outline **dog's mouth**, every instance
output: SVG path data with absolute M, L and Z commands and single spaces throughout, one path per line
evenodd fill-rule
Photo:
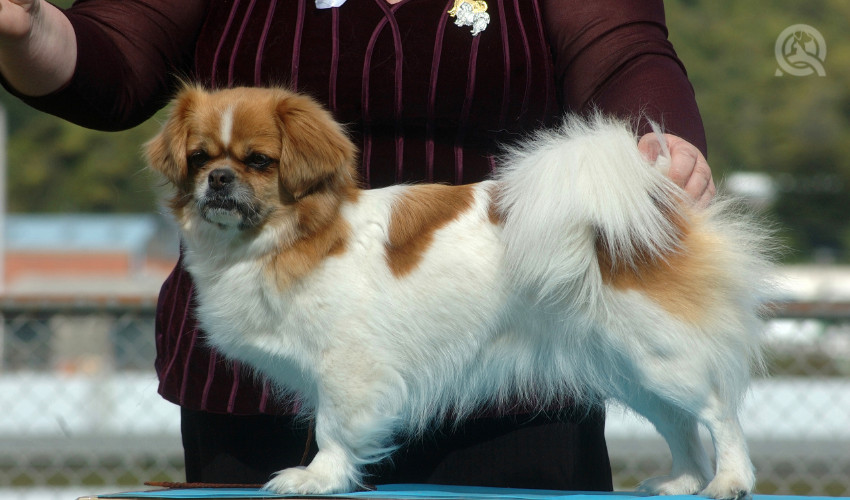
M 241 213 L 243 204 L 237 203 L 237 201 L 229 197 L 214 196 L 206 199 L 203 205 L 204 211 L 223 211 L 227 212 L 234 211 Z
M 197 205 L 201 216 L 204 220 L 221 228 L 235 228 L 242 230 L 255 227 L 261 223 L 263 218 L 262 211 L 255 201 L 236 194 L 226 194 L 211 192 L 198 199 Z

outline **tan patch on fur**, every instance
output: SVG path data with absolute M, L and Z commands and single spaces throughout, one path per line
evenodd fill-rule
M 393 208 L 389 228 L 389 240 L 386 245 L 386 261 L 394 276 L 399 277 L 407 275 L 416 268 L 433 240 L 435 231 L 452 221 L 472 206 L 474 199 L 474 191 L 472 185 L 454 186 L 430 184 L 410 186 L 396 202 Z
M 638 255 L 633 264 L 621 263 L 614 264 L 606 246 L 598 241 L 596 251 L 603 282 L 619 290 L 635 290 L 645 294 L 671 314 L 691 323 L 699 323 L 708 312 L 709 306 L 716 296 L 719 266 L 714 255 L 718 251 L 716 238 L 702 230 L 698 221 L 695 217 L 690 224 L 681 219 L 673 221 L 680 232 L 680 245 L 677 250 L 661 257 L 646 255 Z
M 504 222 L 504 214 L 501 212 L 497 203 L 500 194 L 498 185 L 492 184 L 494 185 L 489 186 L 487 191 L 489 196 L 490 202 L 488 209 L 488 218 L 491 224 L 496 225 L 502 225 Z
M 300 239 L 282 250 L 272 258 L 268 269 L 279 290 L 284 290 L 300 279 L 304 278 L 316 269 L 326 258 L 341 254 L 345 252 L 350 231 L 349 227 L 342 218 L 337 218 L 334 222 L 324 227 L 319 231 L 309 237 Z
M 276 254 L 270 257 L 267 267 L 267 275 L 276 285 L 279 290 L 284 290 L 297 281 L 309 275 L 327 258 L 342 254 L 346 251 L 350 233 L 350 227 L 340 214 L 340 207 L 343 202 L 356 200 L 358 191 L 354 189 L 331 189 L 325 188 L 301 199 L 288 206 L 281 206 L 278 214 L 268 221 L 271 226 L 294 224 L 295 230 L 294 241 L 282 245 Z

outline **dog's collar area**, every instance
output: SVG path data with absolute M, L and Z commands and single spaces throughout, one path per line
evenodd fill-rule
M 279 190 L 280 188 L 280 196 L 282 204 L 289 205 L 294 204 L 299 201 L 299 198 L 296 198 L 295 194 L 293 193 L 280 183 Z
M 297 203 L 310 196 L 326 189 L 332 180 L 330 176 L 329 177 L 325 177 L 315 182 L 306 189 L 300 192 L 293 192 L 281 183 L 280 185 L 281 201 L 285 204 L 289 205 Z

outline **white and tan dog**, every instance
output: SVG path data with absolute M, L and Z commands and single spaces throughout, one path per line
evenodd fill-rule
M 161 132 L 145 148 L 151 164 L 177 188 L 170 205 L 184 237 L 186 264 L 196 283 L 199 318 L 209 343 L 228 356 L 251 366 L 286 391 L 296 391 L 315 421 L 319 453 L 307 467 L 280 470 L 266 487 L 280 493 L 323 493 L 350 490 L 362 483 L 361 466 L 388 456 L 396 438 L 422 431 L 439 419 L 458 418 L 484 405 L 528 401 L 545 408 L 568 396 L 590 403 L 608 399 L 620 401 L 651 421 L 667 441 L 674 457 L 671 475 L 645 481 L 644 489 L 665 494 L 701 493 L 714 498 L 738 498 L 753 491 L 754 474 L 737 415 L 753 363 L 758 363 L 759 300 L 766 273 L 764 233 L 721 201 L 701 210 L 639 153 L 631 127 L 609 118 L 568 119 L 560 129 L 538 135 L 507 154 L 493 180 L 465 186 L 405 185 L 373 190 L 359 190 L 355 170 L 355 148 L 331 115 L 310 98 L 281 89 L 239 88 L 210 92 L 189 85 L 179 95 Z M 700 422 L 709 429 L 717 453 L 714 471 L 697 435 Z

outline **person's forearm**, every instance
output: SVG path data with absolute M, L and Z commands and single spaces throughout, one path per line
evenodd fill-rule
M 29 26 L 24 22 L 20 24 L 21 29 L 8 31 L 0 36 L 0 71 L 10 85 L 23 94 L 31 96 L 42 96 L 55 91 L 65 85 L 71 78 L 75 69 L 77 53 L 77 46 L 73 27 L 64 14 L 56 7 L 45 1 L 38 0 L 33 3 L 28 15 L 22 11 L 22 19 L 30 19 Z M 22 7 L 2 1 L 2 9 L 18 9 Z
M 591 104 L 608 113 L 628 117 L 649 119 L 661 126 L 665 132 L 681 137 L 698 148 L 703 155 L 708 156 L 706 136 L 701 117 L 691 84 L 678 62 L 670 57 L 652 54 L 633 60 L 610 79 L 607 86 L 592 96 Z M 638 133 L 643 134 L 651 131 L 650 123 L 642 119 L 638 122 Z

